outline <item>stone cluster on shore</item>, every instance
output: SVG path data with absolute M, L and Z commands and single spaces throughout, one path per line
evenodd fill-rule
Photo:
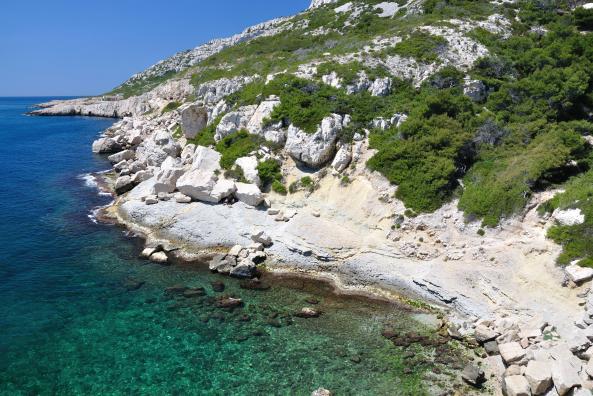
M 577 322 L 572 336 L 568 338 L 561 337 L 553 326 L 541 319 L 535 318 L 525 320 L 509 315 L 482 318 L 472 322 L 463 322 L 451 323 L 448 328 L 448 334 L 453 338 L 474 342 L 482 348 L 484 368 L 471 364 L 462 372 L 463 380 L 474 386 L 481 386 L 486 380 L 494 381 L 495 389 L 501 389 L 506 396 L 555 395 L 590 395 L 593 389 L 593 322 L 593 293 L 587 292 L 584 300 L 585 312 L 583 322 Z

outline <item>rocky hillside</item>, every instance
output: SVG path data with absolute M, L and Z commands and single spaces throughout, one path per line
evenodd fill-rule
M 145 256 L 164 262 L 176 251 L 236 246 L 227 254 L 211 257 L 211 269 L 241 277 L 251 277 L 264 259 L 273 257 L 274 266 L 329 276 L 344 286 L 374 287 L 421 296 L 470 317 L 449 331 L 455 335 L 488 333 L 477 341 L 493 349 L 500 344 L 503 357 L 493 352 L 496 375 L 515 394 L 540 394 L 554 384 L 558 394 L 566 394 L 575 387 L 593 387 L 585 360 L 590 359 L 593 327 L 585 286 L 593 277 L 593 80 L 593 5 L 575 1 L 523 0 L 483 1 L 461 0 L 316 0 L 301 14 L 257 25 L 238 35 L 182 52 L 136 75 L 104 97 L 51 102 L 32 113 L 39 115 L 93 115 L 123 118 L 92 145 L 95 152 L 109 154 L 115 170 L 115 190 L 121 197 L 113 210 L 119 219 L 150 238 Z M 547 365 L 529 368 L 541 349 L 557 348 L 544 356 Z M 571 357 L 566 365 L 554 366 L 564 356 Z

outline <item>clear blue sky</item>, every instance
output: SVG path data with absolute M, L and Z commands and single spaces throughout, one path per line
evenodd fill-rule
M 28 96 L 89 95 L 103 93 L 118 85 L 133 74 L 180 50 L 192 48 L 211 39 L 238 33 L 246 27 L 276 17 L 294 14 L 307 8 L 311 0 L 100 0 L 1 0 L 0 5 L 0 96 Z

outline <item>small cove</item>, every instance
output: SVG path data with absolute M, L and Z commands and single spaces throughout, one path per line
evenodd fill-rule
M 159 265 L 137 258 L 142 242 L 128 236 L 120 227 L 93 222 L 88 218 L 93 209 L 111 201 L 86 182 L 83 175 L 109 167 L 105 159 L 91 154 L 89 146 L 98 133 L 114 121 L 108 119 L 73 117 L 29 117 L 22 115 L 34 104 L 49 98 L 0 98 L 0 161 L 6 173 L 0 180 L 0 241 L 5 248 L 0 263 L 0 394 L 194 394 L 217 395 L 289 394 L 306 395 L 321 386 L 339 395 L 419 395 L 431 393 L 424 379 L 443 374 L 433 363 L 435 356 L 456 352 L 439 344 L 398 346 L 381 335 L 385 328 L 423 338 L 437 336 L 414 320 L 410 312 L 391 304 L 361 298 L 335 295 L 326 283 L 288 277 L 263 277 L 270 290 L 243 289 L 240 281 L 215 275 L 200 265 Z M 219 295 L 232 295 L 243 300 L 245 306 L 232 310 L 218 309 L 214 303 Z M 176 285 L 204 288 L 206 295 L 188 298 L 165 290 Z M 305 306 L 314 306 L 323 312 L 317 319 L 299 319 L 292 314 Z M 213 291 L 212 282 L 223 281 L 225 292 Z M 459 364 L 453 358 L 442 366 Z

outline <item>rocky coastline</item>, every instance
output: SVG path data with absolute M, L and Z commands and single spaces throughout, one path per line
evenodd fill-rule
M 256 278 L 260 269 L 330 280 L 337 290 L 429 305 L 447 318 L 442 335 L 474 347 L 477 359 L 462 372 L 463 381 L 477 388 L 485 386 L 495 394 L 518 395 L 584 395 L 593 390 L 593 293 L 589 290 L 593 269 L 570 265 L 561 269 L 555 262 L 562 249 L 545 236 L 554 224 L 577 224 L 585 219 L 579 210 L 558 210 L 546 215 L 537 214 L 537 206 L 551 199 L 557 191 L 533 192 L 524 211 L 484 231 L 479 222 L 467 220 L 454 199 L 430 214 L 415 214 L 394 196 L 397 188 L 379 173 L 370 171 L 365 164 L 376 152 L 369 147 L 369 130 L 397 130 L 409 117 L 404 112 L 374 119 L 345 142 L 339 137 L 352 123 L 352 115 L 329 112 L 308 132 L 286 119 L 272 123 L 271 116 L 281 101 L 279 95 L 261 95 L 254 104 L 240 105 L 227 99 L 256 80 L 267 86 L 278 75 L 221 77 L 195 85 L 186 77 L 171 79 L 140 95 L 87 98 L 41 104 L 31 115 L 77 115 L 121 118 L 92 144 L 93 153 L 107 156 L 113 165 L 110 184 L 117 198 L 103 215 L 146 239 L 143 257 L 162 264 L 177 260 L 206 262 L 213 272 L 246 279 Z M 465 71 L 476 61 L 489 53 L 485 47 L 464 35 L 470 28 L 457 20 L 457 29 L 428 26 L 420 28 L 448 41 L 439 56 L 443 62 L 426 65 L 394 55 L 381 61 L 370 54 L 401 40 L 397 37 L 372 41 L 369 50 L 325 59 L 341 66 L 353 61 L 382 65 L 392 77 L 370 77 L 362 71 L 347 84 L 335 72 L 318 76 L 318 61 L 297 65 L 290 75 L 345 90 L 347 95 L 363 92 L 373 98 L 391 94 L 396 77 L 410 79 L 417 87 L 444 64 Z M 226 42 L 185 53 L 132 78 L 127 84 L 174 70 L 181 64 L 196 62 L 225 48 Z M 478 104 L 487 94 L 484 83 L 464 77 L 461 95 Z M 246 31 L 227 45 L 290 28 L 288 19 L 258 26 L 256 36 Z M 265 142 L 234 157 L 223 150 L 237 137 Z M 275 190 L 260 175 L 261 164 L 275 164 L 283 184 Z M 504 36 L 510 29 L 506 19 L 493 13 L 481 26 Z M 376 5 L 391 17 L 397 8 L 394 2 Z M 336 3 L 332 0 L 314 0 L 311 9 Z M 384 334 L 397 345 L 403 341 L 389 330 Z M 356 12 L 352 5 L 335 9 L 335 13 Z M 200 141 L 206 130 L 212 135 Z

